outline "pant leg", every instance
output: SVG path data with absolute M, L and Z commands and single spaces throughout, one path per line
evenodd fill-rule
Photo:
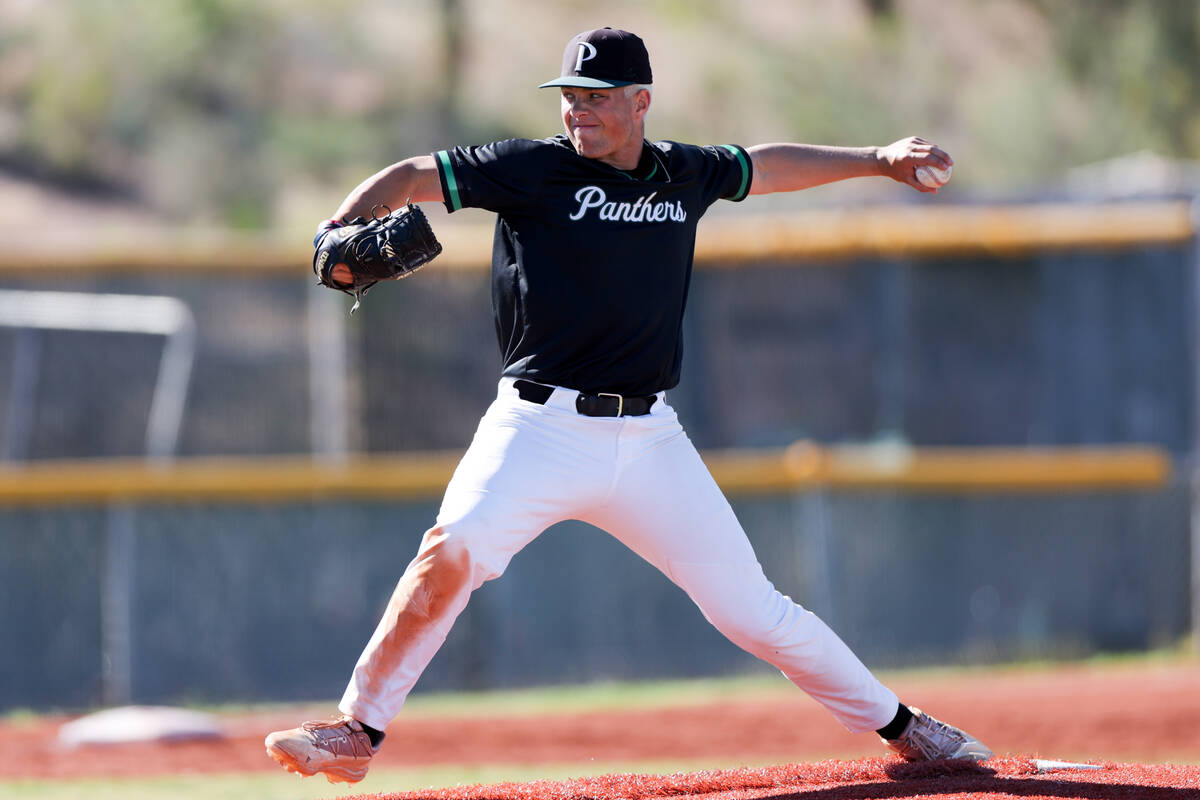
M 586 520 L 607 530 L 663 572 L 692 598 L 706 618 L 736 645 L 779 668 L 786 677 L 829 710 L 849 731 L 862 732 L 879 729 L 892 719 L 899 703 L 895 694 L 879 682 L 845 644 L 823 621 L 775 589 L 766 577 L 734 512 L 667 406 L 649 417 L 635 418 L 624 440 L 617 483 L 605 503 L 588 511 Z
M 510 385 L 501 385 L 501 395 L 487 412 L 447 488 L 435 525 L 425 534 L 417 554 L 400 579 L 379 624 L 359 658 L 338 709 L 380 730 L 397 714 L 417 680 L 444 641 L 473 590 L 502 573 L 513 556 L 550 525 L 573 516 L 579 502 L 589 503 L 611 484 L 611 452 L 606 459 L 598 446 L 589 456 L 587 429 L 576 429 L 586 418 L 518 400 Z

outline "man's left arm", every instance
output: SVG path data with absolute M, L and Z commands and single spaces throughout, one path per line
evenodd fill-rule
M 883 147 L 842 147 L 784 143 L 761 144 L 747 148 L 753 164 L 753 178 L 749 195 L 794 191 L 856 177 L 885 176 L 923 192 L 937 192 L 919 182 L 915 174 L 916 166 L 927 165 L 945 169 L 954 163 L 947 153 L 936 145 L 918 137 L 909 137 Z

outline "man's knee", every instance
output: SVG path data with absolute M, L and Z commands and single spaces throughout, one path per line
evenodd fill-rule
M 489 580 L 499 575 L 503 568 L 497 569 L 484 532 L 478 527 L 465 520 L 438 525 L 430 529 L 424 534 L 416 562 L 426 574 L 427 579 L 435 580 L 448 588 L 452 584 L 465 585 L 472 590 Z
M 777 591 L 763 573 L 759 565 L 694 564 L 690 565 L 671 565 L 673 570 L 679 572 L 681 566 L 688 575 L 688 585 L 684 587 L 710 623 L 736 644 L 752 651 L 773 646 L 793 634 L 798 615 L 808 613 Z

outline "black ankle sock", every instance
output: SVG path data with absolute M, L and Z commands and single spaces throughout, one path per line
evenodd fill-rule
M 890 723 L 876 732 L 884 739 L 893 740 L 899 738 L 903 733 L 913 715 L 909 708 L 900 702 L 896 715 Z
M 363 730 L 368 736 L 373 748 L 377 748 L 385 736 L 384 732 L 378 730 L 360 722 L 360 724 Z

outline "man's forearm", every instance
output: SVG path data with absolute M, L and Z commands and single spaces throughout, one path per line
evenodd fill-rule
M 798 190 L 855 177 L 884 176 L 922 192 L 935 193 L 938 189 L 921 184 L 914 171 L 920 166 L 929 166 L 944 170 L 953 166 L 953 158 L 938 146 L 919 137 L 909 137 L 882 147 L 859 147 L 855 148 L 783 143 L 757 145 L 747 149 L 753 163 L 754 172 L 751 195 Z
M 440 201 L 443 197 L 435 163 L 432 156 L 420 156 L 393 164 L 368 178 L 357 186 L 346 198 L 339 207 L 334 218 L 339 219 L 353 218 L 359 216 L 370 217 L 372 208 L 378 205 L 385 205 L 394 210 L 402 206 L 409 200 L 415 202 Z
M 751 194 L 761 194 L 773 192 L 794 191 L 851 178 L 881 175 L 877 147 L 845 147 L 784 143 L 760 144 L 747 149 L 755 166 Z

